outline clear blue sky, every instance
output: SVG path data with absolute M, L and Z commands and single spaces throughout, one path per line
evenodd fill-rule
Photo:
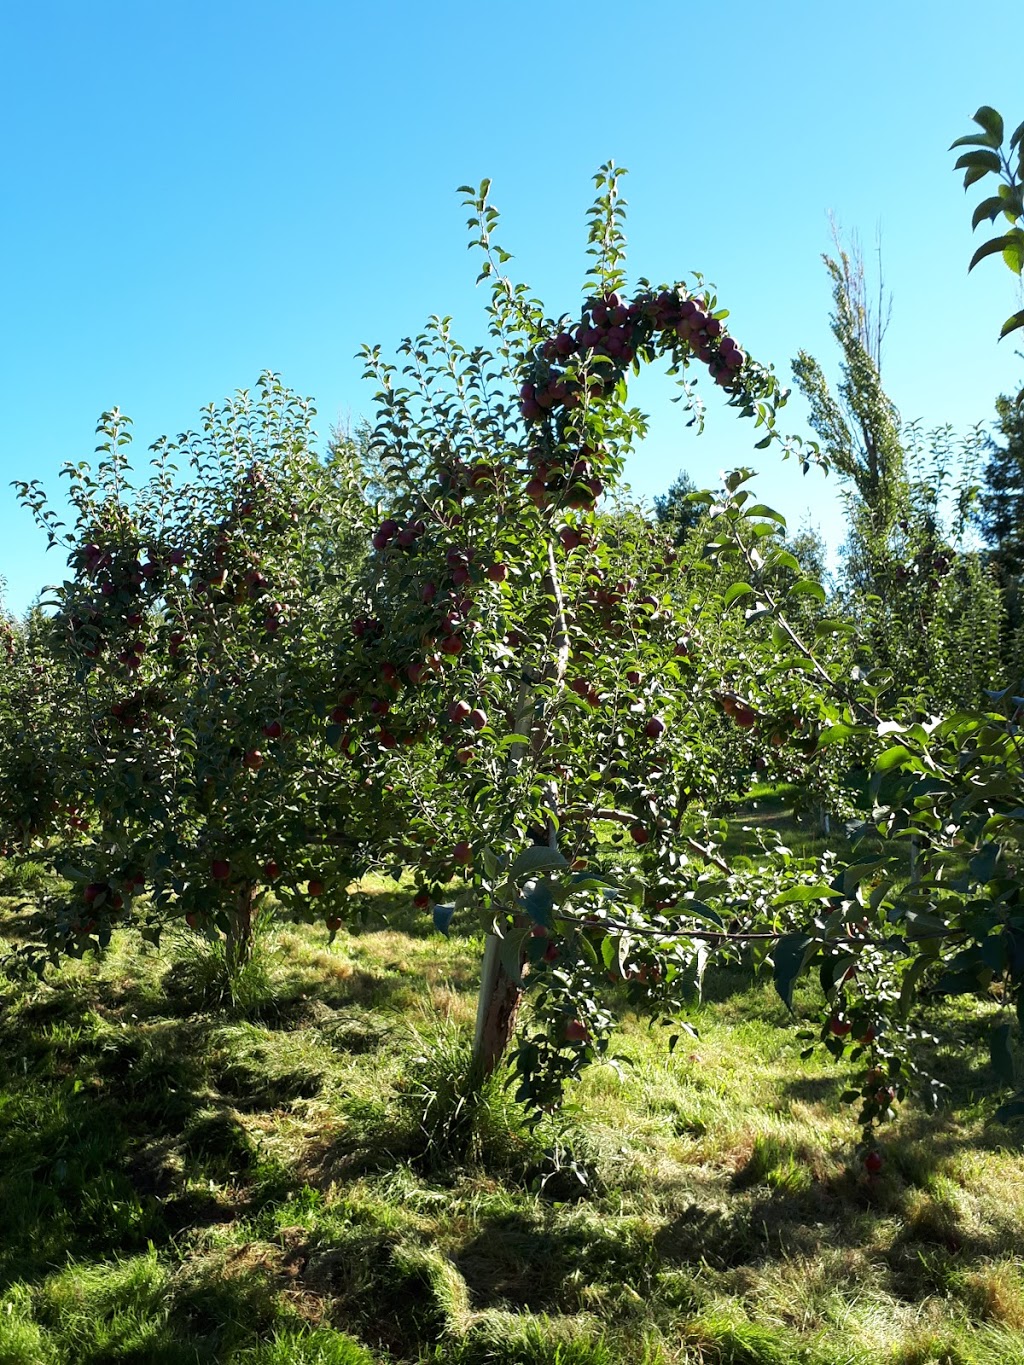
M 994 395 L 1024 381 L 1024 363 L 996 335 L 1017 300 L 1014 277 L 995 259 L 968 276 L 971 208 L 946 150 L 981 102 L 1000 108 L 1012 126 L 1024 117 L 1020 38 L 1013 26 L 950 0 L 701 4 L 670 0 L 511 8 L 486 4 L 184 1 L 177 4 L 7 2 L 0 45 L 0 110 L 5 130 L 0 301 L 0 570 L 18 612 L 63 568 L 17 503 L 9 479 L 39 477 L 56 490 L 60 463 L 90 455 L 98 413 L 116 404 L 134 418 L 138 455 L 159 434 L 192 426 L 201 406 L 253 381 L 264 366 L 317 399 L 323 433 L 341 416 L 369 414 L 371 392 L 353 355 L 364 340 L 389 347 L 435 312 L 452 314 L 464 342 L 484 337 L 484 313 L 455 186 L 491 176 L 514 269 L 557 312 L 576 308 L 585 265 L 583 224 L 594 170 L 609 156 L 627 167 L 632 273 L 666 281 L 699 269 L 716 285 L 739 341 L 788 379 L 790 358 L 803 346 L 835 366 L 821 253 L 829 247 L 828 211 L 870 245 L 881 226 L 886 280 L 895 297 L 883 377 L 905 416 L 965 426 L 991 418 Z M 834 544 L 844 533 L 832 486 L 814 473 L 804 480 L 766 451 L 752 456 L 747 426 L 722 414 L 698 440 L 681 425 L 669 382 L 650 377 L 636 391 L 656 422 L 628 474 L 637 493 L 655 495 L 685 466 L 700 483 L 715 483 L 719 469 L 750 461 L 763 471 L 758 492 L 798 522 L 806 510 Z M 787 426 L 802 429 L 803 410 L 791 403 Z

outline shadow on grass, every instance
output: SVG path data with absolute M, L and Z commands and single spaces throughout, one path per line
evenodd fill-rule
M 627 1288 L 644 1297 L 651 1292 L 659 1261 L 659 1250 L 646 1231 L 631 1220 L 585 1217 L 573 1218 L 542 1211 L 535 1216 L 517 1212 L 482 1221 L 476 1235 L 459 1249 L 454 1260 L 468 1288 L 473 1309 L 510 1307 L 538 1312 L 576 1312 L 583 1306 L 585 1285 L 608 1283 Z
M 160 1248 L 184 1230 L 233 1219 L 283 1195 L 295 1183 L 289 1172 L 265 1156 L 239 1117 L 238 1109 L 273 1110 L 318 1093 L 324 1073 L 289 1060 L 283 1047 L 271 1066 L 252 1040 L 224 1039 L 225 1017 L 174 1018 L 100 1009 L 94 981 L 49 992 L 41 998 L 9 1006 L 0 1019 L 0 1207 L 3 1211 L 3 1237 L 0 1241 L 0 1284 L 38 1276 L 69 1259 L 142 1252 L 150 1242 Z M 147 990 L 138 1005 L 153 1003 Z

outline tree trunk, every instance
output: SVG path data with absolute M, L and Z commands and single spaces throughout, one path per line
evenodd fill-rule
M 252 956 L 253 940 L 253 926 L 252 922 L 255 886 L 250 880 L 242 883 L 238 889 L 236 904 L 231 916 L 229 932 L 227 936 L 226 951 L 228 971 L 232 974 L 248 963 Z
M 508 1047 L 513 1037 L 523 992 L 521 985 L 509 976 L 501 962 L 502 939 L 492 933 L 485 938 L 473 1049 L 473 1066 L 478 1078 L 482 1080 L 494 1071 Z
M 485 940 L 473 1051 L 473 1072 L 479 1082 L 494 1071 L 510 1044 L 513 1037 L 523 993 L 522 976 L 526 966 L 526 944 L 521 950 L 518 961 L 520 982 L 510 976 L 501 963 L 502 938 L 489 933 Z M 555 606 L 553 623 L 556 655 L 548 664 L 547 675 L 563 685 L 569 654 L 569 641 L 553 546 L 549 539 L 547 550 L 549 567 L 547 580 Z M 544 728 L 538 723 L 534 708 L 534 689 L 542 676 L 532 676 L 524 669 L 520 687 L 515 733 L 529 738 L 531 752 L 535 759 L 541 755 L 545 741 Z M 547 828 L 534 831 L 534 844 L 558 849 L 555 821 L 548 819 Z M 510 769 L 520 761 L 514 747 L 509 759 Z M 555 806 L 555 790 L 551 794 L 551 809 Z M 523 925 L 529 922 L 524 916 Z

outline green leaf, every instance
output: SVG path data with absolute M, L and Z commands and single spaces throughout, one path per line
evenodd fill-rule
M 694 918 L 724 931 L 727 927 L 721 915 L 710 907 L 700 902 L 694 901 L 684 901 L 679 907 L 679 918 Z
M 978 110 L 973 117 L 973 121 L 982 126 L 986 133 L 993 141 L 993 145 L 997 147 L 1001 144 L 1004 134 L 1004 126 L 1002 116 L 991 106 L 983 105 Z
M 975 209 L 972 218 L 972 228 L 976 229 L 983 219 L 987 219 L 993 223 L 999 213 L 1005 210 L 1005 201 L 999 196 L 992 196 L 981 201 Z
M 935 986 L 935 993 L 939 995 L 964 995 L 975 994 L 984 988 L 986 976 L 990 978 L 989 972 L 982 973 L 980 968 L 965 968 L 961 970 L 943 972 Z
M 497 879 L 501 872 L 503 867 L 503 860 L 489 844 L 483 848 L 483 860 L 485 873 L 489 878 L 493 880 Z
M 823 883 L 812 885 L 799 885 L 781 893 L 773 898 L 771 904 L 777 907 L 792 904 L 806 903 L 813 900 L 832 899 L 835 895 L 834 889 L 830 886 Z
M 875 772 L 887 772 L 902 765 L 916 757 L 911 750 L 900 744 L 885 751 L 877 757 L 875 764 Z
M 841 743 L 853 737 L 861 738 L 869 736 L 872 732 L 870 727 L 854 725 L 843 722 L 838 722 L 822 729 L 818 737 L 818 746 L 822 747 Z
M 1008 233 L 1003 236 L 991 239 L 977 249 L 971 259 L 968 270 L 972 270 L 985 257 L 998 253 L 1003 253 L 1004 257 L 1009 256 L 1015 261 L 1019 262 L 1021 250 L 1021 238 L 1024 234 L 1019 234 Z M 1007 261 L 1011 268 L 1020 274 L 1020 268 L 1019 264 L 1014 265 Z
M 945 920 L 929 912 L 910 909 L 906 911 L 903 917 L 908 930 L 908 937 L 914 940 L 930 938 L 934 939 L 944 937 L 949 929 Z
M 989 882 L 995 874 L 1000 855 L 1000 845 L 993 841 L 984 845 L 974 856 L 970 862 L 971 874 L 978 882 Z
M 811 596 L 823 604 L 826 599 L 826 593 L 821 584 L 811 579 L 802 579 L 791 586 L 789 590 L 790 595 L 804 595 Z
M 577 937 L 576 942 L 583 956 L 589 961 L 592 966 L 599 967 L 599 961 L 597 951 L 594 945 L 585 934 L 581 934 Z
M 786 518 L 778 511 L 764 504 L 759 503 L 748 509 L 745 515 L 749 517 L 761 517 L 771 519 L 785 529 L 787 523 Z
M 968 152 L 959 157 L 954 166 L 954 170 L 966 169 L 969 173 L 978 169 L 981 175 L 991 172 L 999 173 L 1001 169 L 1001 161 L 996 151 L 985 149 L 981 149 Z M 965 177 L 965 188 L 968 183 Z
M 886 864 L 882 858 L 870 861 L 850 866 L 844 869 L 837 881 L 841 883 L 843 893 L 848 896 L 853 894 L 862 881 L 871 876 Z
M 989 1041 L 991 1065 L 997 1077 L 1003 1085 L 1010 1086 L 1014 1084 L 1016 1071 L 1014 1055 L 1011 1043 L 1012 1029 L 1012 1021 L 1006 1020 L 995 1025 L 991 1031 Z
M 1004 322 L 1000 332 L 1000 339 L 1002 339 L 1018 328 L 1024 327 L 1024 309 L 1013 315 Z
M 800 566 L 795 556 L 790 552 L 781 548 L 771 556 L 771 566 L 785 568 L 796 574 L 800 573 Z
M 525 942 L 530 932 L 528 928 L 517 928 L 508 931 L 502 939 L 499 961 L 502 968 L 507 976 L 518 985 L 524 985 L 522 974 L 522 964 Z
M 773 977 L 776 989 L 787 1007 L 792 1010 L 793 1006 L 793 993 L 797 979 L 806 967 L 816 947 L 815 940 L 807 935 L 798 933 L 784 936 L 775 947 Z
M 899 1012 L 902 1018 L 906 1018 L 913 1003 L 917 987 L 925 973 L 934 963 L 934 958 L 923 952 L 912 960 L 903 978 L 899 1000 Z
M 521 851 L 515 859 L 509 872 L 509 879 L 516 882 L 526 876 L 546 871 L 562 869 L 568 866 L 567 860 L 559 850 L 543 846 L 531 846 Z
M 976 166 L 966 170 L 964 178 L 964 188 L 965 190 L 989 173 L 989 169 L 981 166 Z
M 948 150 L 953 150 L 958 147 L 965 146 L 995 148 L 999 147 L 999 142 L 993 142 L 991 136 L 986 133 L 971 133 L 956 139 L 950 146 Z
M 742 582 L 732 584 L 725 593 L 723 603 L 724 608 L 728 609 L 733 603 L 748 595 L 753 594 L 753 589 L 751 585 Z

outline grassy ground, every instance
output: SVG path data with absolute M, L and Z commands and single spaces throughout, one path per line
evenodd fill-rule
M 378 889 L 368 927 L 327 944 L 324 931 L 280 929 L 231 1002 L 203 941 L 186 934 L 156 955 L 125 931 L 102 962 L 69 963 L 46 984 L 0 981 L 0 1365 L 109 1362 L 367 1365 L 401 1362 L 514 1365 L 721 1364 L 1024 1365 L 1024 1152 L 1021 1134 L 988 1121 L 971 1012 L 961 1014 L 958 1046 L 941 1064 L 961 1107 L 958 1117 L 906 1111 L 888 1141 L 885 1173 L 873 1181 L 848 1165 L 856 1132 L 838 1100 L 844 1077 L 827 1059 L 805 1061 L 778 999 L 737 971 L 712 976 L 696 1040 L 669 1057 L 662 1034 L 633 1019 L 624 1030 L 625 1078 L 593 1070 L 563 1116 L 531 1132 L 498 1085 L 473 1106 L 464 1082 L 480 941 L 437 938 L 400 897 Z M 16 938 L 23 918 L 7 911 L 0 926 Z

